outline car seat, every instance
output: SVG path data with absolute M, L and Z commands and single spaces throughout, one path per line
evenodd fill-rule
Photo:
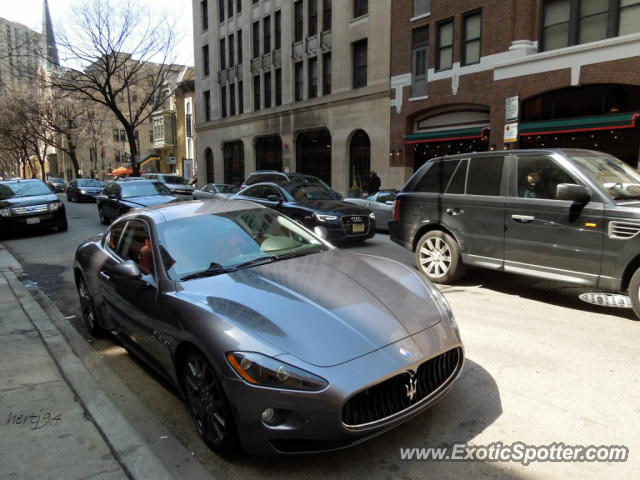
M 153 258 L 152 251 L 150 245 L 149 239 L 147 237 L 145 240 L 145 245 L 140 249 L 139 258 L 139 262 L 138 262 L 140 270 L 147 274 L 151 273 L 153 266 Z

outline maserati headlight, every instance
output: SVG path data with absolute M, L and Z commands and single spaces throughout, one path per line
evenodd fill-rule
M 430 291 L 432 297 L 441 313 L 449 319 L 452 326 L 456 329 L 458 329 L 458 326 L 453 314 L 451 307 L 449 303 L 439 289 L 430 282 L 426 281 L 424 283 Z
M 49 204 L 49 211 L 55 211 L 59 209 L 62 205 L 62 203 L 61 201 L 57 201 Z
M 5 217 L 10 217 L 11 215 L 11 209 L 9 208 L 4 208 L 0 209 L 0 216 Z
M 327 381 L 313 374 L 273 358 L 254 352 L 231 352 L 226 355 L 227 360 L 232 368 L 237 372 L 240 377 L 250 384 L 264 387 L 294 390 L 315 391 L 322 390 L 328 385 Z
M 339 218 L 338 217 L 334 215 L 320 214 L 316 213 L 315 216 L 319 221 L 324 222 L 328 222 L 335 221 Z

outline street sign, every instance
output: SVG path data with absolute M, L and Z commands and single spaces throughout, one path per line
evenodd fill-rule
M 517 122 L 519 118 L 519 95 L 515 95 L 517 96 L 507 97 L 505 105 L 505 123 L 510 123 Z
M 505 143 L 509 143 L 516 142 L 518 138 L 518 123 L 516 122 L 516 123 L 505 124 L 504 137 L 504 141 Z

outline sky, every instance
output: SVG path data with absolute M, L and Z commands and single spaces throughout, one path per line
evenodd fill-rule
M 172 20 L 174 20 L 179 29 L 180 40 L 175 51 L 177 64 L 193 65 L 193 46 L 191 0 L 132 0 L 132 4 L 145 4 L 168 11 Z M 0 0 L 0 17 L 22 24 L 36 31 L 41 32 L 42 24 L 43 0 Z M 65 18 L 77 0 L 48 0 L 50 13 L 52 18 L 54 30 L 64 27 Z

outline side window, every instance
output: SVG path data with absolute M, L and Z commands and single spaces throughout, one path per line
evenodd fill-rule
M 282 199 L 282 196 L 280 192 L 276 188 L 269 186 L 264 186 L 261 193 L 262 197 L 262 198 L 266 199 L 271 195 L 276 195 L 279 197 L 278 198 Z
M 106 243 L 111 250 L 117 253 L 119 244 L 121 239 L 123 230 L 126 222 L 119 222 L 121 223 L 114 224 L 109 231 Z
M 396 194 L 392 192 L 383 192 L 385 193 L 380 193 L 377 197 L 376 201 L 382 203 L 384 203 L 388 201 L 394 201 L 396 196 Z
M 152 255 L 150 247 L 150 238 L 147 225 L 141 221 L 136 220 L 128 222 L 117 250 L 118 254 L 123 258 L 128 260 L 132 260 L 137 263 L 141 271 L 146 274 L 150 273 L 152 269 Z
M 483 157 L 471 158 L 468 173 L 466 194 L 471 195 L 500 196 L 500 189 L 504 159 L 502 156 L 494 157 Z
M 449 183 L 447 188 L 446 193 L 451 194 L 464 194 L 465 192 L 466 179 L 467 175 L 468 160 L 462 160 L 458 166 Z
M 424 192 L 443 193 L 460 160 L 445 160 L 435 162 L 430 166 L 423 176 L 418 182 L 413 192 Z
M 244 194 L 244 196 L 254 198 L 262 198 L 261 195 L 262 186 L 259 186 L 248 189 Z
M 551 158 L 546 156 L 525 156 L 517 158 L 516 183 L 518 197 L 527 198 L 555 199 L 557 185 L 561 183 L 576 183 L 576 181 Z

